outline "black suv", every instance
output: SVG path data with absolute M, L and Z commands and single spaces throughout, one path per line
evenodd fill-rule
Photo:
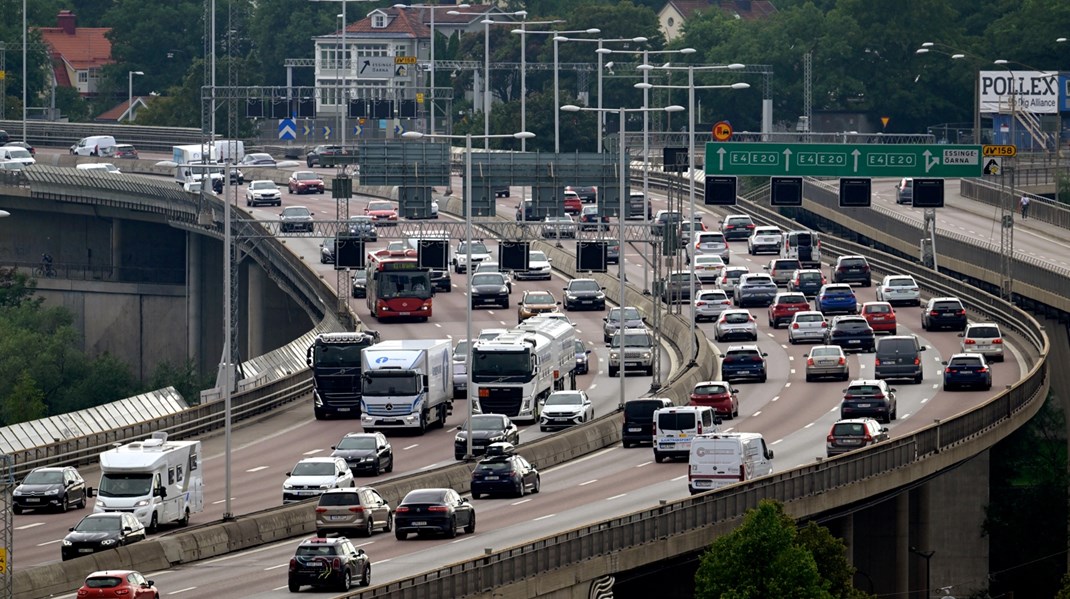
M 875 342 L 874 332 L 865 317 L 850 315 L 843 315 L 833 317 L 825 334 L 824 344 L 839 346 L 845 351 L 851 351 L 870 352 L 874 350 Z
M 490 445 L 503 442 L 513 444 L 519 444 L 519 429 L 506 414 L 474 414 L 471 419 L 472 437 L 472 455 L 484 455 Z M 454 452 L 456 460 L 463 460 L 468 450 L 468 422 L 466 421 L 458 429 L 454 443 Z
M 917 384 L 922 383 L 924 371 L 921 352 L 927 349 L 914 335 L 884 337 L 876 343 L 875 368 L 875 379 L 908 379 Z
M 488 446 L 486 456 L 478 464 L 472 473 L 471 484 L 471 494 L 474 499 L 478 499 L 481 495 L 506 494 L 522 497 L 528 492 L 539 493 L 541 486 L 540 476 L 534 463 L 530 463 L 523 457 L 516 454 L 514 445 L 507 443 L 496 443 Z
M 603 289 L 595 279 L 574 279 L 562 290 L 565 292 L 563 306 L 566 311 L 580 309 L 605 310 L 606 304 L 606 297 Z
M 341 457 L 345 459 L 353 474 L 366 473 L 377 476 L 382 472 L 393 472 L 394 458 L 391 444 L 381 432 L 358 433 L 347 433 L 332 449 L 331 457 Z
M 674 405 L 670 398 L 648 397 L 637 399 L 629 400 L 624 403 L 623 408 L 624 415 L 622 427 L 622 437 L 623 447 L 627 448 L 642 443 L 653 443 L 655 430 L 653 417 L 656 410 L 670 407 Z
M 350 540 L 344 537 L 330 538 L 315 537 L 304 540 L 298 547 L 294 557 L 289 561 L 288 582 L 289 592 L 298 592 L 303 585 L 310 585 L 316 587 L 333 587 L 344 592 L 349 590 L 355 578 L 360 586 L 371 585 L 371 562 L 363 549 L 357 549 Z
M 965 308 L 960 299 L 953 297 L 939 297 L 930 299 L 922 311 L 921 324 L 923 330 L 948 329 L 965 331 L 968 321 Z
M 868 262 L 864 256 L 856 255 L 840 256 L 832 270 L 831 282 L 836 283 L 860 283 L 862 287 L 867 287 L 871 286 L 871 271 Z

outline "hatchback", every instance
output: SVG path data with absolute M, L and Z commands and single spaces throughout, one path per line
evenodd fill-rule
M 700 282 L 707 283 L 716 283 L 717 279 L 725 265 L 724 261 L 720 256 L 711 254 L 696 255 L 693 261 L 693 269 Z
M 818 311 L 806 311 L 795 313 L 788 327 L 788 337 L 789 343 L 794 344 L 806 341 L 816 341 L 820 343 L 823 341 L 828 324 L 824 315 Z
M 719 342 L 734 339 L 757 341 L 758 337 L 757 324 L 752 314 L 748 310 L 734 309 L 728 309 L 723 311 L 717 320 L 714 329 L 715 340 Z
M 471 483 L 472 498 L 479 499 L 482 495 L 505 494 L 522 497 L 528 492 L 537 493 L 541 490 L 541 478 L 535 463 L 530 463 L 523 457 L 517 454 L 513 445 L 506 443 L 498 443 L 489 447 L 487 456 L 482 459 L 472 472 Z
M 827 457 L 831 457 L 880 442 L 888 439 L 888 428 L 880 426 L 878 422 L 871 418 L 842 419 L 833 425 L 826 440 Z
M 858 303 L 854 292 L 848 284 L 829 284 L 822 287 L 815 299 L 815 308 L 819 311 L 826 315 L 838 313 L 845 314 L 856 314 L 858 310 Z
M 920 306 L 920 287 L 911 275 L 887 275 L 876 290 L 876 300 L 888 302 L 893 305 L 902 304 Z
M 147 531 L 144 526 L 133 514 L 118 512 L 96 513 L 85 516 L 74 526 L 61 542 L 61 557 L 64 561 L 81 556 L 116 548 L 145 540 Z
M 778 286 L 786 286 L 793 277 L 794 273 L 802 267 L 797 259 L 773 259 L 763 269 L 772 277 Z
M 966 387 L 978 387 L 984 390 L 991 390 L 992 380 L 991 370 L 983 355 L 974 353 L 959 353 L 951 356 L 949 360 L 942 363 L 944 367 L 943 378 L 943 390 L 949 390 Z
M 813 347 L 808 354 L 804 355 L 806 359 L 805 381 L 810 382 L 817 378 L 830 377 L 845 381 L 850 379 L 850 366 L 841 347 L 834 345 L 819 345 Z
M 896 204 L 912 204 L 913 188 L 913 178 L 902 178 L 900 182 L 896 186 Z
M 846 350 L 866 352 L 873 351 L 875 346 L 874 332 L 864 317 L 858 316 L 845 315 L 834 317 L 827 328 L 824 342 L 828 345 L 838 345 Z
M 831 278 L 833 283 L 859 283 L 864 287 L 869 287 L 871 284 L 871 273 L 869 264 L 864 256 L 856 255 L 840 256 L 833 268 Z
M 726 264 L 730 263 L 730 250 L 725 235 L 719 232 L 699 231 L 694 233 L 692 246 L 689 250 L 689 256 L 695 257 L 705 255 L 715 255 L 720 257 L 722 261 Z
M 742 275 L 750 273 L 750 268 L 743 266 L 727 266 L 721 270 L 721 275 L 718 279 L 718 287 L 722 290 L 728 293 L 734 293 L 735 288 L 739 280 Z
M 793 291 L 800 292 L 809 297 L 815 296 L 826 283 L 826 278 L 823 272 L 817 269 L 800 269 L 793 272 L 787 284 L 787 291 Z
M 771 276 L 763 273 L 749 273 L 741 276 L 734 290 L 734 301 L 737 307 L 744 307 L 748 305 L 755 304 L 762 306 L 768 306 L 774 301 L 778 288 Z
M 576 339 L 574 343 L 575 347 L 575 354 L 576 362 L 575 371 L 577 375 L 585 374 L 589 374 L 589 358 L 591 350 L 587 349 L 582 340 Z
M 350 533 L 369 538 L 377 529 L 389 533 L 392 529 L 392 509 L 388 502 L 373 487 L 357 487 L 359 488 L 330 489 L 320 496 L 315 512 L 316 528 L 316 537 L 326 537 L 329 532 Z
M 731 301 L 725 292 L 718 289 L 712 290 L 698 290 L 694 301 L 696 322 L 707 320 L 715 320 L 726 310 L 731 308 Z
M 767 381 L 766 353 L 760 351 L 757 345 L 729 346 L 724 354 L 719 355 L 722 359 L 721 368 L 721 378 L 728 383 L 739 379 L 752 379 L 763 383 Z
M 970 323 L 961 335 L 963 339 L 961 345 L 962 352 L 976 353 L 984 355 L 988 361 L 1004 361 L 1003 339 L 998 323 Z
M 582 205 L 582 201 L 576 193 L 571 191 L 565 191 L 563 195 L 563 209 L 566 214 L 574 215 L 580 213 L 583 207 Z
M 841 419 L 864 416 L 873 416 L 886 423 L 897 419 L 897 408 L 894 388 L 890 388 L 885 381 L 869 379 L 856 379 L 845 389 L 840 409 L 840 415 Z
M 968 322 L 965 308 L 960 299 L 953 297 L 937 297 L 929 300 L 922 313 L 921 324 L 923 330 L 950 329 L 954 330 L 965 331 Z
M 731 419 L 739 415 L 738 389 L 733 388 L 726 381 L 704 381 L 696 384 L 689 397 L 689 405 L 696 406 L 707 406 L 713 408 L 716 414 Z
M 775 329 L 781 325 L 790 323 L 796 313 L 801 312 L 809 311 L 810 306 L 804 294 L 788 292 L 789 293 L 779 293 L 774 297 L 773 302 L 768 309 L 768 325 Z
M 156 599 L 159 595 L 159 591 L 154 585 L 154 581 L 146 579 L 143 575 L 136 571 L 126 570 L 107 570 L 93 572 L 85 579 L 84 583 L 77 593 L 77 597 L 81 598 L 108 599 Z
M 458 528 L 462 527 L 466 534 L 474 534 L 476 526 L 476 511 L 466 498 L 462 498 L 455 490 L 447 488 L 413 489 L 404 498 L 396 508 L 394 525 L 396 539 L 405 540 L 412 531 L 420 535 L 431 533 L 440 533 L 449 538 L 455 538 Z
M 746 239 L 750 237 L 755 226 L 750 216 L 743 214 L 733 214 L 727 216 L 721 223 L 721 232 L 724 233 L 726 239 Z
M 313 537 L 300 543 L 289 563 L 288 576 L 288 590 L 292 593 L 299 592 L 302 585 L 310 585 L 314 587 L 332 587 L 343 592 L 347 592 L 355 580 L 361 586 L 368 586 L 371 582 L 371 561 L 364 551 L 355 547 L 351 541 L 344 537 L 333 538 Z
M 865 318 L 875 332 L 881 332 L 895 334 L 897 327 L 897 320 L 895 312 L 891 305 L 887 302 L 881 301 L 863 303 L 860 310 L 860 314 Z

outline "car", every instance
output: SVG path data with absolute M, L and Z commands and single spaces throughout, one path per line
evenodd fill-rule
M 114 137 L 110 135 L 93 135 L 81 139 L 69 148 L 70 154 L 80 156 L 101 156 L 102 151 L 105 151 L 107 147 L 116 145 L 116 141 Z
M 741 276 L 750 273 L 750 269 L 745 266 L 727 266 L 721 270 L 721 274 L 717 282 L 719 288 L 729 294 L 734 294 L 735 288 Z
M 607 345 L 610 349 L 608 363 L 608 375 L 612 377 L 638 371 L 644 372 L 648 376 L 653 374 L 656 365 L 654 358 L 654 337 L 650 330 L 644 327 L 638 328 L 626 328 L 614 334 Z
M 416 489 L 408 492 L 395 510 L 394 532 L 397 540 L 405 540 L 410 533 L 414 532 L 421 536 L 431 533 L 440 533 L 449 538 L 454 538 L 459 527 L 467 534 L 474 534 L 476 526 L 476 511 L 467 498 L 462 498 L 454 489 L 444 488 Z
M 287 479 L 283 484 L 283 504 L 304 500 L 319 495 L 330 488 L 347 487 L 355 486 L 353 475 L 345 459 L 340 457 L 311 457 L 300 460 L 291 471 L 286 473 Z
M 620 256 L 620 245 L 618 240 L 605 240 L 606 246 L 606 264 L 619 264 Z
M 961 299 L 954 297 L 934 297 L 929 300 L 922 312 L 921 325 L 923 330 L 950 329 L 964 332 L 968 324 L 966 311 Z
M 944 366 L 943 377 L 943 390 L 947 391 L 954 389 L 968 387 L 977 387 L 983 390 L 991 390 L 992 380 L 991 370 L 986 359 L 983 355 L 975 353 L 958 353 L 952 355 L 947 361 L 941 362 Z
M 94 571 L 87 577 L 77 593 L 77 598 L 110 599 L 158 599 L 160 594 L 153 581 L 147 579 L 139 572 L 131 570 L 106 570 L 102 571 Z
M 563 287 L 564 295 L 563 309 L 567 311 L 579 309 L 606 310 L 606 298 L 603 287 L 594 279 L 582 278 L 570 280 L 567 286 Z
M 575 345 L 575 350 L 576 364 L 575 371 L 577 375 L 585 374 L 589 374 L 589 356 L 591 352 L 580 339 L 576 339 L 574 343 Z
M 714 255 L 720 257 L 724 264 L 730 263 L 731 254 L 729 246 L 723 233 L 707 231 L 696 231 L 692 237 L 692 245 L 688 250 L 689 258 L 697 260 L 698 256 L 709 255 Z
M 614 307 L 609 310 L 606 317 L 603 318 L 603 342 L 608 343 L 621 327 L 621 315 L 622 309 L 618 307 Z M 623 309 L 623 328 L 628 329 L 641 328 L 645 327 L 643 317 L 638 308 L 631 306 L 625 306 Z
M 508 309 L 510 304 L 509 295 L 509 286 L 504 274 L 499 272 L 473 273 L 470 282 L 470 299 L 472 308 L 487 304 L 493 304 Z
M 808 353 L 803 356 L 806 360 L 805 373 L 805 379 L 808 383 L 818 378 L 831 377 L 845 381 L 850 380 L 850 367 L 842 347 L 835 345 L 818 345 L 812 347 Z
M 714 326 L 715 341 L 719 342 L 734 339 L 742 339 L 756 341 L 758 337 L 757 324 L 753 316 L 749 311 L 740 309 L 727 309 L 720 314 Z
M 745 239 L 749 238 L 756 227 L 749 215 L 741 214 L 729 214 L 721 223 L 720 231 L 724 234 L 726 239 Z
M 561 216 L 547 216 L 543 219 L 541 229 L 541 236 L 544 238 L 563 238 L 561 237 L 575 238 L 577 234 L 576 226 L 571 216 L 567 214 Z
M 247 206 L 257 206 L 261 204 L 270 205 L 281 206 L 282 202 L 281 197 L 281 192 L 274 182 L 269 180 L 254 180 L 248 186 L 245 193 Z
M 701 281 L 688 270 L 673 270 L 664 279 L 655 282 L 655 294 L 666 304 L 690 302 L 693 288 L 696 292 L 701 286 Z
M 876 290 L 876 299 L 894 305 L 899 304 L 921 306 L 920 289 L 914 278 L 909 275 L 889 275 L 884 277 Z
M 761 351 L 757 345 L 737 345 L 728 347 L 723 354 L 720 354 L 721 362 L 721 379 L 727 382 L 731 382 L 741 379 L 751 379 L 763 383 L 767 381 L 767 368 L 766 361 L 767 353 Z
M 393 471 L 394 461 L 392 446 L 383 433 L 378 432 L 360 433 L 353 432 L 343 436 L 337 444 L 331 447 L 332 451 L 331 457 L 341 457 L 345 460 L 353 474 L 366 473 L 377 476 L 382 472 L 389 473 Z
M 962 338 L 961 349 L 963 353 L 976 353 L 984 355 L 987 362 L 1004 361 L 1003 337 L 998 324 L 993 322 L 969 323 L 964 332 L 960 334 Z
M 610 228 L 610 217 L 606 215 L 601 215 L 599 207 L 594 205 L 588 205 L 581 208 L 579 220 L 579 229 L 582 231 L 608 231 Z
M 15 488 L 12 494 L 12 512 L 17 515 L 22 513 L 27 509 L 41 510 L 47 508 L 65 512 L 72 506 L 78 509 L 86 508 L 87 494 L 85 481 L 76 468 L 69 466 L 63 467 L 35 467 Z
M 809 311 L 810 305 L 806 298 L 803 294 L 795 292 L 784 292 L 777 293 L 768 309 L 768 322 L 769 326 L 775 329 L 779 328 L 781 324 L 790 324 L 793 318 L 796 313 Z
M 859 314 L 865 318 L 875 333 L 889 333 L 893 335 L 897 332 L 897 319 L 895 311 L 889 302 L 877 301 L 872 302 L 864 302 L 859 309 Z
M 576 193 L 571 191 L 565 191 L 563 194 L 563 210 L 566 215 L 577 215 L 581 212 L 583 205 L 582 201 Z
M 0 146 L 0 159 L 9 160 L 20 162 L 25 166 L 33 166 L 36 162 L 34 156 L 30 153 L 28 149 L 22 147 L 11 145 Z
M 130 144 L 118 144 L 106 148 L 102 151 L 102 155 L 106 157 L 120 159 L 138 159 L 139 157 L 136 148 Z
M 554 429 L 566 428 L 587 422 L 594 418 L 593 404 L 585 391 L 581 390 L 561 390 L 552 392 L 544 401 L 540 413 L 540 431 L 544 432 Z
M 364 537 L 370 537 L 377 529 L 389 533 L 392 529 L 392 507 L 373 487 L 339 488 L 329 489 L 320 496 L 315 511 L 316 537 L 326 537 L 332 532 L 344 534 L 351 533 Z
M 322 241 L 320 245 L 320 264 L 335 264 L 335 251 L 336 243 L 335 238 L 331 238 L 327 238 Z
M 363 549 L 356 548 L 350 540 L 345 537 L 329 538 L 316 536 L 302 541 L 296 549 L 294 557 L 290 559 L 288 573 L 288 590 L 292 593 L 299 592 L 302 586 L 329 587 L 347 593 L 355 581 L 361 586 L 369 586 L 371 582 L 371 560 Z
M 483 455 L 490 444 L 501 442 L 511 443 L 515 445 L 519 444 L 519 429 L 508 416 L 501 414 L 476 414 L 471 417 L 472 449 L 472 456 Z M 454 454 L 456 460 L 463 460 L 468 452 L 468 435 L 469 424 L 466 420 L 458 429 L 454 442 Z
M 698 280 L 703 283 L 716 283 L 721 271 L 724 267 L 725 263 L 719 255 L 709 254 L 695 255 L 692 263 L 692 267 Z
M 734 302 L 736 306 L 741 308 L 750 305 L 768 306 L 773 302 L 777 294 L 777 286 L 770 275 L 762 273 L 749 273 L 741 276 L 733 292 Z
M 280 215 L 280 233 L 301 231 L 311 233 L 314 231 L 314 223 L 313 214 L 306 206 L 290 206 L 283 209 Z
M 485 243 L 481 240 L 473 240 L 470 247 L 465 240 L 459 243 L 454 252 L 452 260 L 453 271 L 458 274 L 467 272 L 468 256 L 470 252 L 471 260 L 473 264 L 477 265 L 482 261 L 491 259 L 491 255 Z
M 429 271 L 429 276 L 432 288 L 437 291 L 441 291 L 447 293 L 452 292 L 452 279 L 448 269 L 431 268 Z
M 854 417 L 871 416 L 875 417 L 884 424 L 897 419 L 897 405 L 894 388 L 890 388 L 886 381 L 873 379 L 854 379 L 845 390 L 840 408 L 840 418 L 845 419 Z
M 896 204 L 912 204 L 913 186 L 913 179 L 908 177 L 902 179 L 896 186 Z
M 873 352 L 875 347 L 875 334 L 864 317 L 853 315 L 840 315 L 832 318 L 825 333 L 824 344 L 829 345 L 838 345 L 846 350 L 865 352 Z
M 826 438 L 826 457 L 832 457 L 877 443 L 888 440 L 888 429 L 882 426 L 875 420 L 871 418 L 842 419 L 833 424 Z
M 509 273 L 501 269 L 499 263 L 491 260 L 483 260 L 476 265 L 473 274 L 492 272 L 500 273 L 505 277 L 506 285 L 510 293 L 512 292 L 512 279 Z
M 867 287 L 871 286 L 871 271 L 867 260 L 864 256 L 858 255 L 847 255 L 845 256 L 840 256 L 832 268 L 831 279 L 832 283 L 860 283 L 862 287 Z
M 74 526 L 70 528 L 68 533 L 61 542 L 61 560 L 66 561 L 77 557 L 128 545 L 145 540 L 146 536 L 145 526 L 132 513 L 118 512 L 88 514 Z
M 522 205 L 518 204 L 515 210 L 515 220 L 519 222 L 522 221 L 536 221 L 541 220 L 536 218 L 534 210 L 534 204 L 532 200 L 528 199 L 523 201 Z
M 527 492 L 539 493 L 541 486 L 541 478 L 535 464 L 529 462 L 522 456 L 516 453 L 515 446 L 508 443 L 495 443 L 488 447 L 487 454 L 478 463 L 472 473 L 470 485 L 473 499 L 478 499 L 485 495 L 504 494 L 522 498 Z
M 398 214 L 397 209 L 394 203 L 390 201 L 373 200 L 368 202 L 364 210 L 364 214 L 371 217 L 374 224 L 378 226 L 397 226 Z
M 222 194 L 224 186 L 224 178 L 222 175 L 222 169 L 219 170 L 218 177 L 216 173 L 212 173 L 211 179 L 211 183 L 213 191 L 218 194 Z M 229 171 L 229 181 L 231 185 L 239 185 L 244 184 L 244 173 L 235 167 L 230 167 Z
M 748 254 L 755 255 L 766 252 L 775 254 L 780 252 L 780 247 L 783 242 L 783 232 L 779 227 L 771 226 L 757 226 L 751 231 L 751 235 L 748 238 Z
M 11 143 L 11 139 L 9 134 L 6 130 L 0 129 L 0 144 L 5 144 Z
M 802 342 L 816 341 L 819 343 L 823 342 L 828 323 L 825 317 L 821 312 L 812 310 L 796 312 L 793 316 L 788 328 L 788 343 L 795 344 Z
M 665 230 L 671 228 L 679 231 L 679 225 L 683 220 L 683 214 L 677 211 L 664 210 L 660 210 L 653 216 L 653 223 L 651 226 L 652 234 L 656 236 L 662 236 Z
M 695 215 L 694 220 L 683 220 L 678 227 L 678 237 L 681 247 L 687 248 L 690 241 L 694 239 L 697 234 L 703 232 L 708 232 L 708 228 L 701 220 L 701 215 Z
M 653 443 L 655 431 L 654 413 L 659 409 L 674 407 L 672 399 L 661 397 L 643 397 L 641 398 L 628 400 L 623 403 L 622 444 L 625 449 L 642 443 Z
M 802 268 L 797 259 L 773 259 L 766 265 L 762 267 L 774 280 L 777 285 L 786 287 L 796 271 Z
M 368 242 L 374 242 L 378 241 L 378 235 L 374 220 L 372 217 L 365 215 L 356 215 L 349 218 L 347 225 L 348 231 L 351 236 L 355 236 L 359 239 Z
M 598 188 L 595 186 L 565 186 L 565 192 L 574 192 L 583 203 L 593 203 L 597 202 L 598 194 Z
M 799 269 L 793 272 L 786 286 L 788 291 L 800 292 L 809 297 L 815 296 L 826 283 L 826 278 L 823 272 L 818 269 Z
M 367 272 L 362 269 L 351 269 L 352 279 L 352 284 L 351 295 L 355 298 L 365 298 L 367 293 Z
M 707 406 L 713 408 L 716 415 L 731 419 L 739 415 L 739 408 L 738 389 L 732 387 L 728 382 L 712 380 L 710 381 L 703 381 L 695 384 L 689 398 L 689 405 L 696 406 Z
M 247 153 L 238 164 L 245 166 L 262 166 L 275 167 L 277 163 L 271 155 L 266 153 Z
M 392 256 L 403 256 L 407 255 L 408 249 L 408 245 L 405 241 L 399 240 L 392 240 L 387 243 L 385 250 Z
M 521 300 L 518 304 L 517 313 L 518 322 L 522 322 L 528 318 L 540 314 L 556 311 L 560 303 L 550 292 L 539 290 L 524 290 Z
M 507 185 L 502 185 L 493 187 L 495 198 L 506 197 L 510 197 L 510 187 Z
M 3 147 L 11 147 L 20 148 L 26 150 L 34 157 L 36 156 L 36 151 L 33 145 L 23 141 L 8 141 L 2 144 Z M 105 149 L 104 156 L 112 157 L 112 153 L 106 151 L 118 146 L 111 146 L 106 148 Z
M 528 258 L 528 269 L 513 271 L 513 275 L 519 280 L 550 280 L 552 276 L 551 261 L 542 250 L 530 250 Z
M 907 379 L 919 385 L 923 380 L 924 371 L 922 353 L 928 349 L 923 345 L 915 335 L 894 335 L 880 339 L 876 344 L 875 351 L 874 378 L 881 379 Z
M 704 320 L 716 320 L 726 310 L 731 308 L 732 302 L 724 291 L 717 289 L 704 289 L 697 290 L 695 299 L 693 301 L 695 308 L 695 318 L 696 322 L 700 322 Z
M 295 171 L 290 176 L 288 182 L 288 189 L 290 194 L 316 193 L 325 194 L 325 187 L 323 179 L 316 173 L 311 171 Z
M 326 157 L 332 157 L 346 154 L 344 148 L 340 145 L 317 145 L 306 154 L 306 164 L 309 169 L 317 166 L 321 166 L 326 162 L 331 162 L 322 159 Z
M 815 297 L 815 309 L 821 312 L 827 316 L 838 313 L 843 314 L 858 314 L 858 302 L 853 290 L 848 284 L 825 284 Z
M 0 160 L 0 172 L 7 172 L 12 173 L 16 172 L 21 171 L 26 167 L 22 162 L 11 160 Z

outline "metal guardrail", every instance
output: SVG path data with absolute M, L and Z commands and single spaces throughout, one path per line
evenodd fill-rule
M 1013 190 L 1005 189 L 989 180 L 979 179 L 962 179 L 960 185 L 960 191 L 963 196 L 996 208 L 1009 205 L 1013 212 L 1017 213 L 1021 195 Z M 1070 228 L 1070 206 L 1062 203 L 1058 203 L 1045 197 L 1030 194 L 1031 200 L 1028 211 L 1029 218 L 1064 228 Z
M 74 145 L 82 138 L 94 135 L 109 135 L 114 137 L 118 143 L 130 143 L 140 150 L 164 151 L 169 153 L 174 145 L 197 144 L 203 140 L 202 131 L 197 128 L 181 128 L 102 123 L 76 123 L 29 120 L 26 124 L 27 141 L 32 145 L 53 146 L 61 147 Z M 22 140 L 22 121 L 0 120 L 0 129 L 6 130 L 13 140 Z

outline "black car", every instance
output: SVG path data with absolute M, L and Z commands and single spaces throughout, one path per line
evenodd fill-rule
M 606 297 L 603 289 L 595 279 L 574 279 L 562 290 L 565 292 L 563 306 L 566 311 L 578 309 L 605 310 L 606 304 Z
M 351 216 L 348 222 L 348 229 L 349 233 L 365 241 L 375 242 L 378 241 L 377 229 L 372 218 L 364 215 Z
M 655 431 L 654 420 L 654 414 L 656 410 L 673 406 L 672 399 L 660 397 L 647 397 L 625 401 L 623 406 L 622 443 L 625 448 L 642 443 L 653 443 Z
M 447 293 L 452 291 L 452 281 L 450 271 L 447 269 L 430 269 L 429 274 L 432 287 L 439 291 L 447 292 Z
M 507 184 L 503 186 L 495 186 L 493 189 L 496 198 L 503 197 L 510 197 L 510 188 Z
M 505 275 L 499 272 L 484 272 L 472 274 L 470 288 L 471 306 L 474 308 L 480 305 L 491 304 L 498 305 L 505 309 L 509 308 L 509 288 Z
M 288 582 L 289 592 L 298 592 L 303 585 L 310 585 L 316 587 L 333 587 L 344 592 L 349 590 L 354 580 L 361 586 L 369 586 L 371 581 L 371 562 L 363 549 L 356 548 L 351 541 L 344 537 L 331 538 L 315 537 L 304 540 L 298 547 L 293 558 L 289 561 Z
M 462 498 L 455 490 L 446 488 L 418 489 L 409 492 L 395 510 L 394 528 L 396 539 L 405 540 L 410 532 L 415 532 L 420 535 L 431 533 L 441 533 L 450 538 L 455 538 L 458 527 L 462 527 L 466 534 L 475 533 L 476 521 L 475 509 L 466 498 Z
M 566 186 L 565 190 L 575 192 L 583 204 L 584 203 L 593 203 L 597 201 L 598 189 L 596 186 Z
M 849 387 L 845 389 L 840 409 L 840 418 L 874 417 L 884 424 L 897 419 L 897 403 L 894 388 L 890 388 L 885 381 L 877 380 L 858 379 L 850 383 Z
M 477 456 L 486 453 L 487 447 L 494 443 L 504 442 L 514 444 L 519 444 L 519 429 L 507 416 L 500 414 L 479 414 L 472 416 L 471 420 L 472 438 L 472 455 Z M 468 423 L 466 422 L 459 427 L 454 446 L 455 459 L 462 460 L 468 452 Z
M 307 207 L 301 206 L 289 206 L 280 213 L 280 233 L 301 231 L 311 233 L 314 229 L 314 224 L 313 213 Z
M 535 464 L 529 462 L 523 457 L 515 453 L 515 446 L 507 443 L 497 443 L 488 447 L 487 454 L 478 464 L 472 473 L 471 484 L 472 497 L 478 499 L 482 495 L 506 494 L 522 497 L 529 491 L 534 494 L 540 492 L 541 480 Z
M 14 514 L 20 514 L 27 508 L 37 509 L 52 508 L 64 512 L 72 505 L 80 509 L 86 506 L 86 488 L 85 481 L 74 467 L 42 467 L 32 470 L 14 490 L 12 498 L 12 507 Z
M 65 561 L 76 557 L 110 549 L 144 540 L 147 536 L 144 526 L 133 514 L 120 512 L 88 514 L 75 526 L 69 529 L 70 531 L 62 541 L 61 548 L 61 558 Z
M 964 331 L 968 322 L 965 308 L 960 299 L 952 297 L 937 297 L 929 300 L 922 312 L 921 325 L 923 330 L 949 329 L 953 330 Z
M 320 260 L 321 264 L 335 264 L 335 238 L 325 238 L 320 246 L 321 255 Z
M 270 154 L 264 153 L 250 153 L 245 155 L 239 164 L 246 166 L 268 166 L 272 167 L 276 166 L 276 161 Z
M 351 295 L 355 298 L 365 298 L 367 295 L 367 272 L 362 269 L 355 269 L 351 271 L 353 276 Z
M 0 145 L 5 145 L 10 142 L 10 136 L 7 131 L 0 129 Z
M 840 346 L 844 351 L 850 351 L 873 352 L 875 347 L 875 337 L 874 332 L 866 319 L 861 316 L 848 316 L 835 316 L 825 333 L 824 344 Z
M 864 256 L 856 255 L 840 256 L 833 268 L 831 278 L 833 283 L 860 283 L 862 287 L 867 287 L 871 286 L 871 270 L 867 260 Z
M 393 472 L 394 459 L 391 445 L 383 433 L 374 432 L 372 433 L 347 433 L 332 450 L 331 457 L 341 457 L 345 459 L 353 474 L 367 473 L 377 476 L 382 472 Z
M 990 390 L 992 385 L 991 369 L 983 355 L 970 353 L 953 354 L 950 359 L 941 363 L 945 366 L 943 373 L 943 390 L 947 391 L 955 388 L 976 387 L 985 390 Z

